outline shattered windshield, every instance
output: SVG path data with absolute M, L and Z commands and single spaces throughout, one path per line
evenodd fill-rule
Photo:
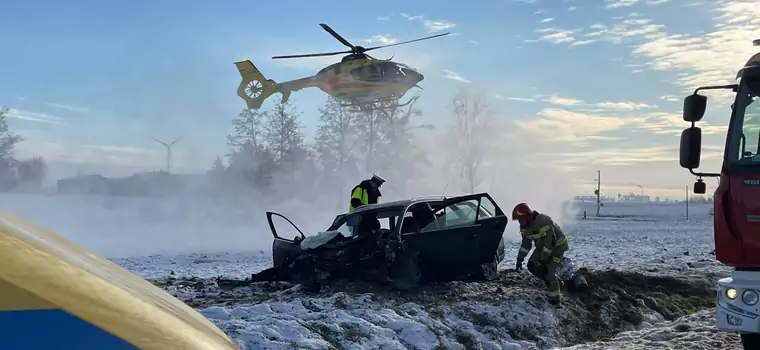
M 329 231 L 338 231 L 345 237 L 350 237 L 358 235 L 362 230 L 371 229 L 376 229 L 376 223 L 371 221 L 378 221 L 381 229 L 393 230 L 396 226 L 399 218 L 402 212 L 402 208 L 397 208 L 399 209 L 366 212 L 359 215 L 350 215 L 340 219 L 330 227 Z
M 729 158 L 734 165 L 760 167 L 760 103 L 756 94 L 744 90 L 742 98 L 738 98 L 734 106 L 736 109 L 736 119 L 733 126 L 734 130 L 731 137 L 732 150 L 734 150 L 733 155 Z M 742 94 L 742 90 L 738 93 Z

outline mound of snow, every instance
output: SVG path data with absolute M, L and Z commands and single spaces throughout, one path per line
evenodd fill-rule
M 391 287 L 355 282 L 340 282 L 327 286 L 318 294 L 305 294 L 299 286 L 286 283 L 258 283 L 222 290 L 215 279 L 161 279 L 153 282 L 200 311 L 248 349 L 342 349 L 545 349 L 613 339 L 620 332 L 652 329 L 678 317 L 690 314 L 712 305 L 714 301 L 714 279 L 662 277 L 612 271 L 583 271 L 592 287 L 584 291 L 566 292 L 563 307 L 559 309 L 553 307 L 544 299 L 545 287 L 542 282 L 526 273 L 502 271 L 498 280 L 486 283 L 451 282 L 427 286 L 411 292 L 399 292 Z

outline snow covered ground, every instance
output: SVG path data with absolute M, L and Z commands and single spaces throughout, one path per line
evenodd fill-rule
M 506 275 L 497 283 L 446 284 L 411 296 L 370 286 L 336 286 L 318 295 L 301 294 L 298 287 L 281 284 L 262 285 L 227 292 L 219 290 L 211 277 L 243 278 L 271 265 L 271 237 L 261 209 L 243 208 L 231 215 L 227 208 L 205 203 L 47 196 L 0 196 L 0 208 L 13 211 L 106 256 L 139 275 L 148 278 L 196 308 L 249 349 L 336 348 L 361 349 L 506 349 L 557 348 L 591 339 L 608 339 L 613 330 L 625 330 L 603 343 L 578 345 L 561 349 L 626 349 L 679 348 L 702 349 L 737 346 L 736 336 L 715 332 L 710 310 L 687 314 L 675 321 L 666 321 L 664 316 L 676 316 L 711 306 L 710 282 L 729 271 L 714 261 L 712 227 L 709 205 L 690 205 L 690 219 L 686 221 L 684 204 L 604 205 L 601 218 L 596 218 L 593 203 L 561 218 L 571 243 L 570 257 L 579 265 L 593 270 L 614 269 L 661 275 L 691 276 L 702 296 L 698 305 L 664 310 L 646 301 L 653 298 L 664 304 L 671 301 L 657 292 L 657 285 L 630 296 L 620 290 L 627 288 L 595 275 L 601 288 L 586 296 L 567 296 L 568 306 L 557 312 L 544 301 L 541 283 L 526 275 Z M 288 212 L 299 213 L 299 207 L 287 206 L 284 212 L 309 233 L 329 225 L 334 214 L 291 217 Z M 512 268 L 518 245 L 514 226 L 506 234 L 508 254 L 502 268 Z M 637 311 L 630 315 L 614 304 L 628 305 Z M 587 322 L 610 323 L 608 329 Z M 579 213 L 585 209 L 589 216 L 584 221 Z M 608 313 L 609 319 L 601 318 L 600 313 Z

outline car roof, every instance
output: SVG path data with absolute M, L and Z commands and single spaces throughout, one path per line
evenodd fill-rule
M 349 214 L 360 212 L 375 211 L 379 210 L 388 209 L 394 209 L 398 208 L 402 209 L 406 207 L 407 205 L 411 204 L 412 200 L 398 200 L 384 203 L 374 204 L 365 205 L 358 208 L 353 212 Z
M 377 211 L 387 209 L 402 209 L 413 204 L 420 203 L 431 202 L 429 203 L 440 202 L 445 199 L 454 198 L 456 197 L 432 196 L 428 196 L 426 197 L 416 197 L 411 199 L 399 200 L 388 202 L 376 204 L 371 204 L 362 206 L 351 213 L 347 213 L 346 215 L 370 211 Z

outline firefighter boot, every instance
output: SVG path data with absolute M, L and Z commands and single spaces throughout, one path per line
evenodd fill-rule
M 588 284 L 586 280 L 583 276 L 579 274 L 575 274 L 571 279 L 573 289 L 578 290 L 582 290 L 588 288 Z
M 559 278 L 557 276 L 557 271 L 559 264 L 560 258 L 552 258 L 546 263 L 545 268 L 545 279 L 547 282 L 547 290 L 546 295 L 547 299 L 552 305 L 559 306 L 561 302 L 561 287 Z

